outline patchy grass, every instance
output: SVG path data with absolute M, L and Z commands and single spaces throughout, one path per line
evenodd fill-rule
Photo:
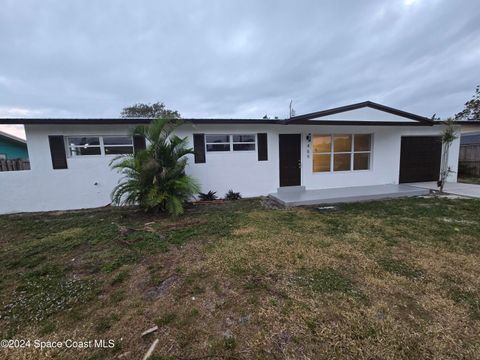
M 464 304 L 468 306 L 470 310 L 471 318 L 475 320 L 480 320 L 480 297 L 478 289 L 474 290 L 462 290 L 458 288 L 453 288 L 450 293 L 451 298 L 458 303 Z
M 96 323 L 95 328 L 96 332 L 99 333 L 103 333 L 110 329 L 114 323 L 120 320 L 120 316 L 114 313 L 109 315 L 99 318 Z
M 40 272 L 40 274 L 36 273 L 30 273 L 22 278 L 18 287 L 13 291 L 12 302 L 4 304 L 1 310 L 2 319 L 6 320 L 13 324 L 20 322 L 32 321 L 39 322 L 56 313 L 68 310 L 77 304 L 85 303 L 93 298 L 95 287 L 95 283 L 90 280 L 82 280 L 60 276 L 54 276 Z
M 177 315 L 174 313 L 168 312 L 164 314 L 154 322 L 158 326 L 168 326 L 174 323 L 174 322 L 177 318 Z
M 256 199 L 193 207 L 177 219 L 145 214 L 134 209 L 121 209 L 0 216 L 0 338 L 53 340 L 74 339 L 114 339 L 115 347 L 111 349 L 41 350 L 29 349 L 8 350 L 6 358 L 37 358 L 94 359 L 115 358 L 130 351 L 130 358 L 140 358 L 150 346 L 153 336 L 160 339 L 152 359 L 205 358 L 267 359 L 274 358 L 480 358 L 480 281 L 479 274 L 480 238 L 480 201 L 433 198 L 415 198 L 341 205 L 335 213 L 320 213 L 313 208 L 267 209 Z M 139 334 L 155 324 L 160 328 L 154 335 L 142 339 Z
M 111 284 L 113 286 L 123 283 L 126 279 L 128 279 L 130 275 L 128 271 L 121 271 L 112 279 Z
M 299 285 L 315 292 L 323 293 L 340 292 L 347 293 L 351 292 L 353 288 L 351 280 L 347 277 L 336 270 L 329 268 L 324 268 L 322 269 L 301 269 L 297 275 L 296 280 Z
M 391 258 L 383 258 L 378 260 L 379 265 L 386 271 L 399 276 L 403 276 L 412 279 L 421 277 L 423 275 L 423 271 L 417 269 L 410 265 L 400 260 L 395 259 Z

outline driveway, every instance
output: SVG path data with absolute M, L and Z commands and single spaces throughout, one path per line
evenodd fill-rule
M 459 183 L 446 183 L 444 188 L 444 192 L 451 194 L 475 198 L 480 198 L 480 185 L 473 184 Z M 435 190 L 439 190 L 438 189 L 436 182 L 421 182 L 417 183 L 409 183 L 408 185 Z

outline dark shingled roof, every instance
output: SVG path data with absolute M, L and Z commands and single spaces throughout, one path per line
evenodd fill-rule
M 292 117 L 288 119 L 252 119 L 202 118 L 187 118 L 181 120 L 187 123 L 200 124 L 258 124 L 299 125 L 303 124 L 316 125 L 328 125 L 330 124 L 341 125 L 404 126 L 430 126 L 442 123 L 437 122 L 425 117 L 383 105 L 369 101 L 359 103 L 334 108 Z M 107 124 L 148 124 L 154 119 L 150 118 L 4 118 L 0 118 L 0 124 Z M 415 121 L 366 121 L 350 120 L 346 121 L 326 120 L 320 120 L 310 121 L 313 119 L 339 113 L 358 109 L 368 107 Z
M 0 124 L 149 124 L 154 118 L 0 118 Z M 181 120 L 188 123 L 201 124 L 274 124 L 281 122 L 280 120 L 260 119 L 188 119 L 181 119 Z

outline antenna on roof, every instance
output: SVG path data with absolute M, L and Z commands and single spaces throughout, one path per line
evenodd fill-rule
M 289 110 L 289 117 L 291 118 L 295 116 L 295 111 L 293 107 L 293 100 L 290 101 Z

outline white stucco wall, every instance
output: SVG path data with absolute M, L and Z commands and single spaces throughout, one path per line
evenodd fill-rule
M 264 195 L 276 191 L 279 185 L 278 134 L 297 133 L 302 134 L 302 155 L 301 184 L 308 189 L 315 189 L 386 184 L 397 184 L 399 179 L 401 136 L 435 135 L 439 136 L 442 130 L 441 126 L 428 127 L 386 126 L 327 126 L 323 125 L 255 126 L 239 125 L 233 130 L 211 125 L 197 126 L 182 130 L 178 135 L 187 136 L 195 132 L 210 134 L 224 134 L 268 132 L 268 161 L 257 161 L 257 152 L 243 154 L 235 152 L 225 153 L 206 153 L 207 161 L 203 164 L 194 164 L 192 160 L 187 171 L 201 180 L 203 190 L 213 190 L 222 195 L 231 188 L 236 191 L 240 191 L 246 196 L 253 196 Z M 312 172 L 312 156 L 308 157 L 306 135 L 310 134 L 373 134 L 372 156 L 370 170 L 317 173 Z M 459 140 L 457 139 L 452 145 L 450 150 L 449 161 L 452 170 L 456 172 L 458 166 Z M 456 181 L 456 173 L 449 176 L 449 181 Z
M 202 191 L 214 190 L 220 197 L 230 189 L 241 192 L 244 197 L 263 195 L 277 191 L 279 182 L 278 135 L 282 133 L 302 133 L 302 184 L 308 189 L 313 189 L 398 183 L 399 173 L 401 136 L 428 135 L 440 135 L 442 126 L 426 127 L 388 126 L 360 126 L 287 125 L 194 125 L 188 124 L 177 130 L 178 136 L 187 136 L 192 147 L 192 133 L 221 134 L 242 134 L 268 132 L 268 161 L 258 161 L 257 151 L 247 152 L 206 152 L 206 163 L 195 164 L 191 155 L 187 172 L 197 178 L 202 186 Z M 28 148 L 31 162 L 31 170 L 18 172 L 0 172 L 0 213 L 6 213 L 87 208 L 104 206 L 110 204 L 110 193 L 119 180 L 121 176 L 109 168 L 109 163 L 114 156 L 92 156 L 68 158 L 68 169 L 53 171 L 51 162 L 48 135 L 108 135 L 129 134 L 129 127 L 114 125 L 26 125 L 26 131 Z M 370 170 L 326 173 L 312 173 L 312 158 L 307 156 L 307 144 L 306 137 L 307 133 L 317 134 L 368 133 L 373 134 L 372 164 Z M 459 147 L 459 139 L 451 146 L 450 160 L 451 169 L 457 171 Z M 450 176 L 449 181 L 456 181 L 456 173 Z
M 346 171 L 326 173 L 316 173 L 312 172 L 312 159 L 306 157 L 306 145 L 305 136 L 303 136 L 304 143 L 302 149 L 302 163 L 307 165 L 302 168 L 302 184 L 309 188 L 330 188 L 352 186 L 374 185 L 379 184 L 398 184 L 400 168 L 400 158 L 401 136 L 425 136 L 434 135 L 439 136 L 441 130 L 439 126 L 431 127 L 407 127 L 403 126 L 395 127 L 391 126 L 385 127 L 367 127 L 343 126 L 340 128 L 337 126 L 322 126 L 320 131 L 317 126 L 309 129 L 312 134 L 318 133 L 331 134 L 342 134 L 368 133 L 373 134 L 373 139 L 371 165 L 369 170 L 353 171 Z M 449 157 L 449 162 L 452 170 L 456 172 L 458 166 L 459 140 L 452 144 Z M 451 181 L 456 181 L 456 173 L 452 173 L 448 180 Z
M 268 194 L 277 190 L 278 184 L 278 136 L 273 135 L 279 126 L 245 125 L 224 126 L 214 125 L 186 125 L 176 133 L 182 137 L 188 137 L 191 147 L 193 147 L 193 133 L 218 134 L 255 134 L 262 132 L 268 132 L 268 161 L 258 161 L 258 151 L 206 152 L 206 163 L 195 164 L 192 156 L 190 156 L 187 173 L 195 177 L 200 181 L 203 193 L 211 190 L 216 191 L 218 196 L 222 196 L 230 189 L 241 192 L 243 197 L 250 197 Z
M 110 204 L 110 193 L 121 177 L 109 168 L 109 163 L 116 156 L 91 156 L 68 158 L 68 169 L 53 170 L 48 139 L 48 135 L 110 135 L 125 134 L 129 131 L 123 126 L 106 126 L 102 125 L 92 126 L 70 125 L 66 126 L 36 125 L 26 125 L 25 129 L 31 166 L 31 170 L 16 172 L 0 172 L 0 186 L 2 197 L 0 204 L 0 213 L 11 213 L 15 212 L 78 209 L 104 206 Z

